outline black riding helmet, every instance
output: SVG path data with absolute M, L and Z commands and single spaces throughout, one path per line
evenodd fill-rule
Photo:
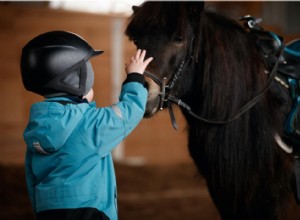
M 83 96 L 93 87 L 94 75 L 92 67 L 89 61 L 92 57 L 103 53 L 103 51 L 95 51 L 86 41 L 76 34 L 64 31 L 52 31 L 40 35 L 28 42 L 23 48 L 21 58 L 21 73 L 24 86 L 27 90 L 45 96 L 53 97 L 55 96 L 66 95 Z

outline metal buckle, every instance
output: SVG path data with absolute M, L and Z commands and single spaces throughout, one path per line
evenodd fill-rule
M 166 77 L 164 77 L 161 88 L 161 92 L 158 94 L 161 96 L 159 108 L 161 109 L 159 110 L 163 110 L 164 101 L 165 103 L 167 100 L 166 95 L 167 97 L 166 88 L 167 88 L 166 83 L 166 79 L 167 81 Z

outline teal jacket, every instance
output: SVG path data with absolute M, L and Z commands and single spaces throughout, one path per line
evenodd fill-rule
M 24 138 L 27 145 L 26 160 L 26 177 L 29 196 L 35 212 L 47 210 L 88 207 L 95 208 L 103 212 L 112 220 L 117 219 L 117 197 L 116 180 L 111 152 L 139 123 L 143 117 L 148 93 L 142 82 L 144 79 L 142 75 L 131 74 L 131 80 L 127 78 L 122 87 L 119 102 L 111 106 L 103 108 L 97 108 L 95 102 L 70 103 L 71 99 L 64 97 L 51 98 L 31 105 L 29 122 L 24 132 Z M 62 105 L 62 101 L 68 102 Z

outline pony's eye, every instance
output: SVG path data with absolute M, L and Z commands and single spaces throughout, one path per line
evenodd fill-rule
M 177 43 L 181 43 L 183 40 L 184 39 L 183 36 L 177 35 L 174 37 L 174 41 Z
M 132 40 L 135 45 L 137 46 L 138 41 L 137 40 L 133 38 Z
M 132 36 L 128 39 L 131 41 L 132 41 L 135 45 L 137 41 L 135 37 Z

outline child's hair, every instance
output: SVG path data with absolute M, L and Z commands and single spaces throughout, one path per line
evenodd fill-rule
M 93 87 L 94 75 L 93 70 L 89 59 L 104 52 L 95 50 L 85 41 L 85 40 L 76 34 L 64 31 L 51 31 L 40 35 L 31 40 L 23 47 L 21 58 L 21 70 L 22 80 L 25 88 L 28 90 L 46 97 L 51 96 L 49 97 L 64 95 L 72 95 L 80 97 L 86 94 Z

